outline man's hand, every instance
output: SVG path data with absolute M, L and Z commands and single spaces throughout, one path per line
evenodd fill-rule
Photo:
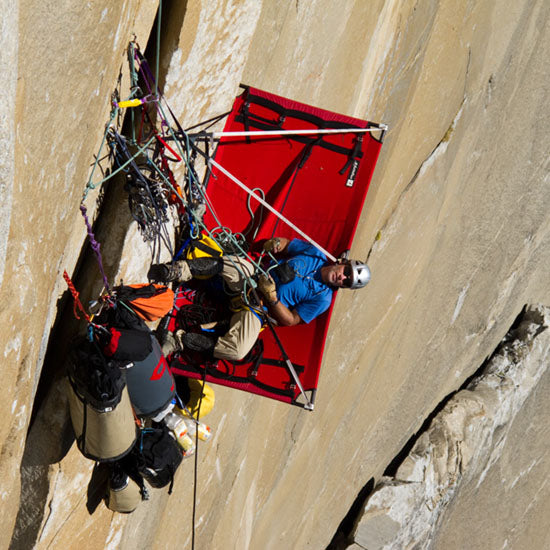
M 279 252 L 280 252 L 281 246 L 281 242 L 280 238 L 276 237 L 268 240 L 264 243 L 263 248 L 266 252 L 269 252 L 275 254 Z
M 277 298 L 276 285 L 271 277 L 266 277 L 263 273 L 259 278 L 258 283 L 258 287 L 260 291 L 264 296 L 269 303 L 277 302 Z
M 293 326 L 302 322 L 302 320 L 297 312 L 293 309 L 291 310 L 278 300 L 275 283 L 271 277 L 267 277 L 262 274 L 259 278 L 258 283 L 258 287 L 261 293 L 263 294 L 267 301 L 269 308 L 270 315 L 282 326 Z
M 276 238 L 269 239 L 264 243 L 263 247 L 264 251 L 274 254 L 282 254 L 286 253 L 287 248 L 290 241 L 289 239 L 282 237 L 274 237 Z

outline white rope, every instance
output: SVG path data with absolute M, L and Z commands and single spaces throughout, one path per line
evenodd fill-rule
M 250 131 L 241 131 L 215 132 L 210 135 L 214 138 L 231 137 L 271 136 L 290 135 L 307 135 L 330 134 L 355 133 L 363 133 L 379 131 L 385 131 L 389 128 L 385 124 L 381 124 L 377 127 L 361 128 L 327 129 L 291 130 Z
M 217 162 L 213 159 L 209 157 L 208 161 L 209 165 L 214 165 L 231 180 L 253 197 L 282 221 L 290 227 L 334 262 L 337 262 L 337 259 L 320 245 L 311 238 L 265 201 L 258 195 L 224 168 Z

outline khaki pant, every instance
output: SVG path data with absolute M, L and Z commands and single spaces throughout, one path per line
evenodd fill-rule
M 257 339 L 261 329 L 262 323 L 256 314 L 246 308 L 233 314 L 230 320 L 230 327 L 227 333 L 219 338 L 214 349 L 214 357 L 221 359 L 226 359 L 235 361 L 243 359 L 253 346 Z M 242 271 L 250 277 L 254 272 L 254 266 L 246 260 L 233 256 L 227 256 L 223 258 L 224 264 L 221 275 L 230 290 L 234 292 L 240 292 L 243 288 L 245 280 Z M 239 269 L 234 265 L 235 263 Z

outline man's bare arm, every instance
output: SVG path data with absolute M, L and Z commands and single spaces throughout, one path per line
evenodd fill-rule
M 301 318 L 297 312 L 288 308 L 277 299 L 276 301 L 272 302 L 267 302 L 268 309 L 271 316 L 276 320 L 279 325 L 284 326 L 294 326 L 302 322 Z

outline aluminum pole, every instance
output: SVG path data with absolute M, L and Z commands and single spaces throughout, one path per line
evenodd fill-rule
M 218 132 L 208 133 L 208 135 L 216 139 L 223 137 L 243 137 L 293 135 L 308 135 L 331 134 L 354 133 L 363 133 L 379 131 L 385 131 L 389 128 L 385 124 L 381 124 L 377 127 L 361 128 L 327 129 L 278 130 L 268 131 L 240 131 Z

